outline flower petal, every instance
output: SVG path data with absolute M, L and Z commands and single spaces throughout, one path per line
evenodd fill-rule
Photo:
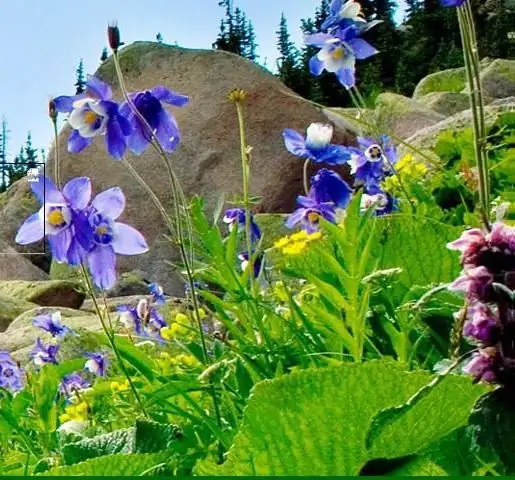
M 32 191 L 38 200 L 41 204 L 48 203 L 65 203 L 66 201 L 63 195 L 59 190 L 52 180 L 48 177 L 40 175 L 37 182 L 29 182 Z
M 93 142 L 93 137 L 87 138 L 82 137 L 76 129 L 71 135 L 68 140 L 68 152 L 74 154 L 79 153 L 89 146 Z
M 288 216 L 285 222 L 285 226 L 288 228 L 292 228 L 297 224 L 303 220 L 305 214 L 305 210 L 304 208 L 300 208 L 296 210 L 293 213 Z
M 69 113 L 74 109 L 73 104 L 76 101 L 81 99 L 86 96 L 83 94 L 72 96 L 61 96 L 57 97 L 52 100 L 57 111 L 61 113 Z
M 125 206 L 125 197 L 122 191 L 119 187 L 113 187 L 97 194 L 93 200 L 92 205 L 100 214 L 111 219 L 115 220 L 123 213 Z
M 105 138 L 106 147 L 108 152 L 114 159 L 118 160 L 122 159 L 127 147 L 125 137 L 119 122 L 117 116 L 112 116 L 114 117 L 110 117 L 107 123 L 107 129 L 106 133 Z
M 20 228 L 15 238 L 15 242 L 21 245 L 25 245 L 29 244 L 34 243 L 40 240 L 44 237 L 44 228 L 39 211 L 26 219 Z
M 159 126 L 156 132 L 156 137 L 165 151 L 169 152 L 173 152 L 176 148 L 180 140 L 180 135 L 177 123 L 174 117 L 166 110 L 163 108 L 159 114 Z
M 305 35 L 304 38 L 304 42 L 306 45 L 310 45 L 316 47 L 322 48 L 326 45 L 327 41 L 331 40 L 335 37 L 327 33 L 314 33 L 316 34 Z
M 301 157 L 310 158 L 311 155 L 306 148 L 305 144 L 305 140 L 303 136 L 298 132 L 292 129 L 285 129 L 283 132 L 283 136 L 286 148 L 293 155 Z
M 317 55 L 314 55 L 309 61 L 309 69 L 311 74 L 315 76 L 320 76 L 322 73 L 325 67 L 323 61 L 320 60 Z
M 89 269 L 92 275 L 95 284 L 99 289 L 107 290 L 113 287 L 116 282 L 116 256 L 111 246 L 107 246 L 103 247 L 98 247 L 89 252 L 88 257 L 88 261 Z
M 351 68 L 347 69 L 343 68 L 335 72 L 338 79 L 343 86 L 349 89 L 355 85 L 355 73 L 354 68 L 350 69 Z
M 113 249 L 116 254 L 125 255 L 132 255 L 146 253 L 149 249 L 147 244 L 142 234 L 132 227 L 123 223 L 116 222 L 114 225 L 114 238 L 112 244 Z
M 112 97 L 112 90 L 108 84 L 91 75 L 88 75 L 86 83 L 86 91 L 85 93 L 90 95 L 95 98 L 102 100 L 110 100 Z
M 361 38 L 355 38 L 348 41 L 347 44 L 351 48 L 356 59 L 362 60 L 374 55 L 378 53 L 378 50 L 376 49 L 366 41 Z
M 87 177 L 78 177 L 69 181 L 63 188 L 63 193 L 70 206 L 74 209 L 78 210 L 82 210 L 86 208 L 90 202 L 92 191 L 92 187 L 90 179 Z
M 184 106 L 189 103 L 189 97 L 175 92 L 170 90 L 163 86 L 156 86 L 151 89 L 151 93 L 159 100 L 174 106 L 180 107 Z
M 49 243 L 51 252 L 53 257 L 59 262 L 68 262 L 67 254 L 71 244 L 72 238 L 72 234 L 70 228 L 66 228 L 55 235 L 47 235 L 47 239 Z
M 133 130 L 132 134 L 128 138 L 127 143 L 129 148 L 135 155 L 139 155 L 145 151 L 148 146 L 150 142 L 149 135 L 144 127 L 135 117 L 133 123 L 132 121 Z

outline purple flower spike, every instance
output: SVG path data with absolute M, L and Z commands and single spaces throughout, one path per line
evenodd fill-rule
M 86 353 L 85 356 L 88 359 L 85 364 L 84 368 L 88 371 L 92 373 L 97 376 L 105 376 L 106 371 L 108 362 L 106 356 L 102 354 L 97 352 L 98 353 Z
M 18 392 L 24 387 L 24 376 L 23 371 L 13 359 L 8 352 L 2 351 L 0 354 L 0 387 L 8 390 L 12 392 Z
M 286 224 L 287 228 L 292 228 L 298 224 L 299 224 L 301 228 L 309 233 L 313 233 L 318 230 L 318 225 L 321 217 L 332 223 L 336 223 L 336 210 L 334 204 L 331 202 L 327 202 L 321 203 L 311 195 L 312 196 L 297 196 L 297 202 L 299 206 L 287 219 Z
M 92 207 L 88 216 L 89 224 L 93 233 L 92 247 L 88 253 L 88 262 L 90 271 L 97 287 L 106 290 L 112 288 L 116 282 L 116 254 L 125 255 L 141 254 L 148 251 L 148 246 L 141 233 L 130 226 L 116 221 L 125 208 L 125 198 L 120 188 L 114 187 L 96 195 L 92 202 Z
M 185 96 L 172 91 L 163 86 L 156 86 L 153 89 L 130 94 L 129 97 L 140 114 L 144 117 L 146 121 L 152 129 L 157 139 L 165 151 L 169 152 L 173 152 L 176 148 L 180 140 L 180 132 L 176 121 L 172 114 L 163 107 L 163 103 L 177 107 L 183 107 L 189 102 L 189 98 Z M 134 154 L 139 155 L 146 149 L 150 142 L 151 138 L 147 128 L 134 112 L 127 102 L 124 102 L 120 108 L 120 112 L 130 122 L 133 133 L 128 140 L 128 145 L 130 149 Z
M 80 232 L 82 228 L 81 211 L 86 208 L 91 196 L 91 183 L 89 178 L 81 177 L 70 180 L 64 187 L 62 193 L 48 177 L 39 176 L 37 182 L 29 182 L 32 191 L 42 206 L 38 212 L 28 217 L 18 231 L 15 240 L 18 244 L 25 245 L 40 241 L 46 235 L 53 257 L 59 262 L 65 262 L 75 265 L 81 262 L 89 243 Z
M 51 334 L 54 337 L 64 337 L 71 330 L 67 327 L 61 324 L 61 316 L 60 312 L 56 312 L 52 314 L 45 314 L 36 316 L 33 321 L 33 326 L 40 328 Z
M 501 329 L 498 315 L 492 311 L 493 310 L 486 305 L 478 302 L 478 303 L 472 305 L 468 308 L 467 315 L 468 320 L 465 322 L 463 332 L 464 336 L 467 337 L 474 342 L 483 345 L 493 345 L 499 341 Z M 462 314 L 461 311 L 458 315 Z
M 286 148 L 291 154 L 316 163 L 326 163 L 332 165 L 340 165 L 345 163 L 350 160 L 351 154 L 348 148 L 330 143 L 333 135 L 333 126 L 319 123 L 313 123 L 307 128 L 305 137 L 298 132 L 292 129 L 284 129 L 283 136 Z
M 57 356 L 60 346 L 59 344 L 50 344 L 46 345 L 42 343 L 40 338 L 38 338 L 34 348 L 30 355 L 35 365 L 40 366 L 48 363 L 53 364 L 58 364 Z
M 115 159 L 120 160 L 125 153 L 127 146 L 127 138 L 132 132 L 131 124 L 120 113 L 118 104 L 112 100 L 113 95 L 110 86 L 88 74 L 85 92 L 79 95 L 58 97 L 53 100 L 57 112 L 70 113 L 68 121 L 73 131 L 68 141 L 68 152 L 73 153 L 79 153 L 89 146 L 95 137 L 104 135 L 107 151 Z
M 497 350 L 493 347 L 489 347 L 479 351 L 472 356 L 467 365 L 463 369 L 464 373 L 469 374 L 474 377 L 475 382 L 495 383 L 497 380 L 497 373 L 498 355 Z

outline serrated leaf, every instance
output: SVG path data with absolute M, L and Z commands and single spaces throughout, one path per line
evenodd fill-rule
M 388 437 L 388 442 L 383 442 L 377 452 L 369 452 L 365 445 L 365 435 L 373 417 L 381 410 L 404 402 L 431 380 L 432 376 L 425 372 L 407 373 L 394 363 L 370 362 L 363 364 L 347 364 L 337 367 L 295 372 L 275 380 L 261 382 L 253 389 L 241 428 L 235 438 L 224 465 L 218 466 L 206 461 L 199 464 L 197 473 L 203 475 L 296 475 L 333 476 L 358 475 L 362 467 L 372 459 L 391 455 L 406 449 L 407 442 L 414 440 L 410 432 L 396 429 L 396 437 Z M 452 400 L 455 420 L 446 418 L 446 431 L 452 427 L 459 428 L 470 411 L 471 405 L 484 391 L 483 387 L 471 384 L 469 378 L 453 377 L 441 396 L 438 387 L 426 399 L 429 403 L 420 402 L 407 417 L 409 426 L 415 423 L 417 417 L 438 417 L 438 412 Z
M 165 452 L 154 454 L 114 454 L 92 459 L 73 465 L 52 469 L 37 476 L 93 476 L 97 477 L 106 476 L 132 476 L 151 475 L 155 476 L 157 472 L 162 471 L 168 460 L 169 454 Z
M 137 420 L 134 435 L 134 453 L 152 453 L 167 450 L 179 444 L 180 434 L 180 430 L 176 425 L 162 424 L 157 422 L 146 420 Z

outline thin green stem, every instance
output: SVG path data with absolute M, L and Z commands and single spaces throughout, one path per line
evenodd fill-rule
M 114 332 L 110 332 L 104 320 L 103 315 L 97 300 L 87 271 L 83 263 L 81 263 L 81 269 L 86 285 L 86 287 L 92 299 L 95 309 L 107 338 L 121 368 L 128 382 L 143 415 L 148 418 L 148 415 L 138 392 L 127 369 L 116 344 L 115 339 Z M 107 303 L 105 300 L 106 308 L 106 313 L 108 316 Z
M 56 117 L 52 119 L 54 134 L 54 150 L 55 154 L 54 161 L 54 167 L 55 183 L 58 189 L 60 189 L 60 170 L 59 159 L 60 161 L 59 152 L 59 148 L 57 120 Z
M 309 194 L 309 190 L 308 173 L 308 168 L 310 163 L 310 159 L 306 159 L 303 166 L 303 182 L 305 193 L 307 196 Z

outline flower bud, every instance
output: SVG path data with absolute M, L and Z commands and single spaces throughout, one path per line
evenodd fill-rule
M 231 90 L 231 91 L 228 96 L 229 100 L 230 100 L 237 103 L 242 102 L 246 99 L 247 95 L 247 93 L 242 89 L 237 89 L 238 88 Z
M 120 32 L 118 27 L 115 23 L 108 26 L 108 38 L 109 44 L 111 49 L 115 52 L 119 49 L 118 48 L 124 44 L 120 39 Z
M 58 114 L 54 100 L 50 100 L 48 106 L 49 118 L 50 116 L 51 120 L 55 122 L 57 118 Z

